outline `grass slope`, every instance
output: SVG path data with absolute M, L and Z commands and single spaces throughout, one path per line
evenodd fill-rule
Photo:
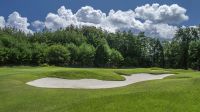
M 0 112 L 195 112 L 200 111 L 200 102 L 199 104 L 200 96 L 200 72 L 189 70 L 180 70 L 153 68 L 143 69 L 145 68 L 135 69 L 88 69 L 90 68 L 83 69 L 73 68 L 51 67 L 0 67 Z M 125 87 L 109 89 L 94 90 L 90 90 L 58 89 L 48 89 L 32 87 L 25 84 L 27 82 L 36 79 L 49 76 L 56 77 L 76 79 L 85 78 L 93 78 L 105 80 L 125 80 L 120 74 L 129 75 L 135 73 L 151 73 L 155 74 L 162 73 L 175 73 L 178 75 L 171 76 L 163 80 L 148 81 L 130 85 Z

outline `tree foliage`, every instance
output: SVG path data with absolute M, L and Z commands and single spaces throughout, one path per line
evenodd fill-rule
M 95 53 L 95 48 L 93 46 L 89 44 L 83 43 L 79 48 L 79 61 L 82 67 L 83 66 L 92 66 L 94 61 Z
M 47 50 L 47 54 L 46 56 L 48 63 L 56 65 L 68 64 L 68 63 L 70 59 L 70 51 L 69 53 L 68 49 L 61 45 L 54 45 L 50 46 Z
M 144 32 L 139 33 L 138 35 L 134 35 L 131 31 L 111 33 L 102 30 L 94 27 L 88 27 L 76 28 L 72 26 L 67 28 L 58 30 L 54 32 L 46 30 L 29 35 L 15 29 L 8 28 L 0 29 L 0 65 L 39 65 L 47 63 L 52 65 L 67 66 L 94 67 L 121 67 L 119 66 L 128 67 L 154 67 L 177 68 L 182 68 L 186 69 L 191 68 L 200 70 L 200 27 L 188 28 L 180 28 L 177 32 L 175 36 L 172 40 L 160 40 L 156 38 L 152 37 L 146 37 Z

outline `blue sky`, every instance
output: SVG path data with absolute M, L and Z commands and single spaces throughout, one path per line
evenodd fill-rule
M 151 36 L 165 38 L 173 38 L 176 31 L 180 26 L 192 26 L 200 24 L 200 16 L 199 12 L 200 8 L 199 6 L 200 2 L 199 0 L 192 1 L 186 0 L 0 0 L 0 28 L 7 26 L 16 28 L 21 30 L 27 33 L 32 33 L 36 31 L 41 31 L 45 27 L 52 30 L 56 30 L 60 28 L 65 28 L 71 24 L 80 27 L 85 25 L 90 26 L 100 27 L 105 30 L 112 32 L 119 30 L 130 30 L 134 33 L 138 33 L 144 31 L 146 35 Z
M 111 10 L 109 9 L 120 10 L 118 9 L 123 10 L 134 9 L 138 6 L 140 6 L 148 3 L 150 4 L 154 3 L 165 4 L 171 5 L 169 4 L 177 4 L 187 9 L 187 15 L 188 15 L 190 19 L 182 24 L 187 25 L 193 25 L 200 24 L 200 8 L 199 3 L 200 5 L 200 0 L 0 0 L 0 15 L 6 17 L 11 13 L 14 11 L 18 11 L 22 15 L 26 17 L 28 17 L 29 21 L 33 21 L 39 19 L 39 20 L 43 20 L 49 12 L 56 12 L 59 7 L 63 5 L 67 7 L 65 8 L 70 8 L 74 12 L 75 12 L 83 6 L 88 5 L 93 7 L 96 9 L 100 9 L 104 12 L 108 13 Z

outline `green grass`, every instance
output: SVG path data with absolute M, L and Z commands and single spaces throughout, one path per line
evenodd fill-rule
M 85 68 L 81 69 L 77 68 L 49 67 L 0 67 L 0 112 L 196 112 L 200 111 L 200 72 L 189 70 L 175 70 L 171 69 L 151 68 L 125 69 L 105 69 Z M 129 75 L 134 73 L 150 73 L 154 74 L 165 73 L 176 73 L 176 75 L 170 76 L 162 80 L 147 81 L 134 84 L 124 87 L 109 89 L 90 90 L 74 89 L 48 89 L 32 87 L 25 84 L 26 82 L 40 78 L 45 77 L 57 77 L 73 79 L 92 78 L 106 80 L 124 80 L 124 78 L 118 74 Z
M 48 72 L 47 75 L 49 77 L 65 78 L 68 79 L 81 79 L 88 78 L 93 79 L 108 80 L 124 80 L 126 79 L 122 76 L 114 72 L 112 71 L 114 70 L 108 69 L 90 69 L 92 68 L 88 69 L 76 69 L 70 68 L 69 70 L 69 68 L 65 70 L 61 70 L 53 72 Z

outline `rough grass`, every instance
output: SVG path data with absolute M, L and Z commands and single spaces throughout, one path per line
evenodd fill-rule
M 179 70 L 154 68 L 126 69 L 83 69 L 73 68 L 51 67 L 0 67 L 0 112 L 196 112 L 200 111 L 200 102 L 200 72 L 189 70 Z M 176 75 L 168 77 L 162 80 L 147 81 L 134 84 L 124 87 L 110 89 L 90 90 L 58 89 L 48 89 L 32 87 L 24 83 L 36 79 L 48 76 L 66 78 L 76 79 L 85 78 L 93 78 L 107 80 L 123 80 L 123 76 L 117 75 L 120 74 L 129 75 L 134 73 L 150 73 L 154 74 L 163 73 L 176 73 Z

